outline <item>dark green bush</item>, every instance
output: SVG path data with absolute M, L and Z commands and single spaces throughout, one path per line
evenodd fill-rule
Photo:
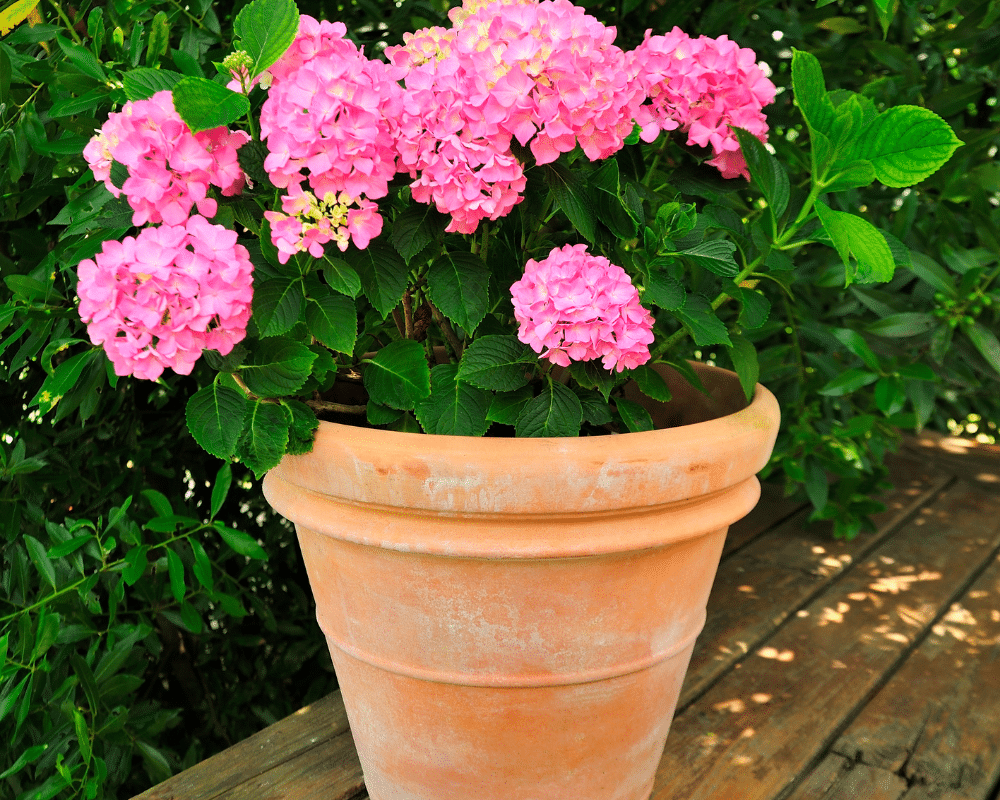
M 243 3 L 112 0 L 72 6 L 43 1 L 41 24 L 19 26 L 0 43 L 0 501 L 0 737 L 9 745 L 0 756 L 0 798 L 125 797 L 211 754 L 335 687 L 290 529 L 268 510 L 250 473 L 239 464 L 222 466 L 194 443 L 185 427 L 184 408 L 200 377 L 166 377 L 156 384 L 115 378 L 102 354 L 77 348 L 87 337 L 73 307 L 75 265 L 129 225 L 94 206 L 101 195 L 79 152 L 97 126 L 126 100 L 119 76 L 136 64 L 207 76 L 230 50 L 232 22 Z M 882 458 L 902 431 L 980 415 L 984 431 L 1000 421 L 998 321 L 1000 260 L 1000 111 L 997 107 L 1000 2 L 873 0 L 869 4 L 719 0 L 640 3 L 588 2 L 589 11 L 618 27 L 621 46 L 633 47 L 647 28 L 729 36 L 756 51 L 782 92 L 770 110 L 771 144 L 785 164 L 797 165 L 791 190 L 804 192 L 809 168 L 800 146 L 807 134 L 790 94 L 792 48 L 817 55 L 829 87 L 861 92 L 881 106 L 903 103 L 927 107 L 946 119 L 964 143 L 946 167 L 912 189 L 865 188 L 837 196 L 843 211 L 858 211 L 895 237 L 896 277 L 887 286 L 844 285 L 844 266 L 834 248 L 803 248 L 790 272 L 772 272 L 759 288 L 770 298 L 770 317 L 751 334 L 760 354 L 761 380 L 779 395 L 786 419 L 770 470 L 814 503 L 816 519 L 833 519 L 837 535 L 853 536 L 876 507 L 871 498 L 884 477 Z M 344 22 L 371 54 L 409 30 L 444 21 L 445 3 L 310 2 L 300 11 Z M 743 183 L 724 184 L 699 167 L 699 154 L 673 143 L 665 156 L 676 167 L 674 187 L 744 217 L 761 208 L 758 192 Z M 691 345 L 688 354 L 730 364 L 727 348 L 700 350 Z

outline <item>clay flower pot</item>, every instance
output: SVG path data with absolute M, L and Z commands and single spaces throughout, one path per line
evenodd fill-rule
M 673 403 L 655 410 L 658 421 L 681 426 L 643 433 L 562 439 L 487 439 L 409 434 L 322 423 L 311 455 L 287 456 L 264 480 L 264 494 L 275 509 L 294 522 L 372 800 L 644 800 L 648 798 L 695 639 L 704 625 L 706 604 L 729 524 L 745 515 L 760 497 L 756 473 L 770 457 L 780 416 L 774 396 L 760 385 L 748 407 L 733 373 L 699 366 L 713 399 L 676 384 Z

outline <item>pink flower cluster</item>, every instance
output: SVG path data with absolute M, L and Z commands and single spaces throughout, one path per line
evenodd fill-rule
M 774 100 L 776 89 L 757 64 L 754 50 L 742 48 L 723 35 L 715 39 L 704 36 L 694 39 L 675 27 L 667 36 L 651 36 L 647 30 L 644 42 L 629 54 L 635 81 L 650 100 L 638 120 L 644 126 L 643 139 L 650 140 L 650 115 L 663 131 L 680 128 L 689 135 L 687 143 L 711 148 L 716 156 L 707 162 L 717 167 L 725 178 L 749 177 L 745 162 L 730 126 L 744 128 L 766 143 L 768 127 L 762 108 Z
M 382 220 L 372 201 L 388 194 L 388 182 L 397 171 L 394 125 L 402 110 L 401 70 L 368 58 L 347 38 L 344 23 L 320 22 L 303 14 L 297 37 L 285 55 L 269 69 L 273 80 L 261 112 L 261 135 L 270 151 L 263 165 L 274 185 L 289 190 L 282 202 L 283 212 L 270 212 L 273 240 L 287 259 L 291 252 L 308 251 L 317 257 L 323 253 L 323 244 L 333 239 L 344 249 L 347 240 L 334 232 L 347 228 L 360 248 L 381 231 Z
M 150 99 L 126 103 L 121 112 L 111 114 L 99 132 L 84 149 L 84 155 L 96 178 L 102 180 L 116 198 L 123 190 L 133 211 L 133 225 L 150 223 L 183 224 L 195 205 L 203 216 L 213 217 L 217 210 L 217 202 L 207 196 L 209 185 L 217 186 L 225 197 L 240 193 L 247 180 L 237 161 L 237 150 L 250 139 L 246 133 L 221 127 L 193 134 L 174 109 L 171 92 L 165 90 L 155 94 Z M 130 174 L 119 191 L 109 176 L 113 160 L 125 166 Z
M 621 148 L 645 95 L 639 85 L 628 79 L 626 54 L 613 44 L 616 32 L 567 0 L 502 0 L 486 3 L 468 0 L 462 8 L 451 11 L 452 29 L 430 28 L 404 38 L 405 45 L 386 49 L 392 63 L 406 69 L 404 114 L 399 124 L 399 165 L 413 176 L 414 198 L 434 205 L 454 218 L 448 229 L 470 234 L 482 218 L 497 219 L 518 203 L 526 182 L 521 165 L 510 150 L 511 138 L 530 148 L 538 164 L 548 163 L 579 144 L 590 160 L 604 158 Z
M 78 265 L 79 314 L 87 324 L 92 343 L 103 345 L 118 374 L 156 380 L 167 366 L 180 374 L 189 374 L 204 349 L 213 349 L 225 355 L 244 337 L 251 310 L 253 269 L 247 249 L 236 243 L 237 234 L 196 214 L 180 225 L 165 224 L 142 229 L 137 236 L 106 242 L 95 260 L 86 259 Z
M 555 364 L 566 367 L 573 361 L 585 361 L 601 358 L 605 369 L 621 371 L 639 366 L 650 359 L 649 345 L 653 340 L 653 319 L 649 311 L 640 305 L 638 293 L 626 272 L 603 257 L 589 255 L 584 244 L 553 249 L 548 257 L 542 261 L 528 260 L 523 278 L 511 286 L 515 317 L 520 325 L 518 339 Z

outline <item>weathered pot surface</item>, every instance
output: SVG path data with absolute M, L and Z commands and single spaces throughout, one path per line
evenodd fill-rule
M 654 410 L 655 421 L 681 425 L 644 433 L 564 439 L 485 439 L 407 434 L 322 423 L 312 454 L 286 457 L 265 479 L 264 494 L 274 508 L 295 523 L 318 609 L 317 617 L 329 643 L 371 800 L 644 800 L 648 797 L 695 638 L 704 624 L 705 607 L 728 526 L 751 510 L 760 495 L 755 473 L 767 463 L 777 431 L 778 405 L 760 385 L 748 406 L 732 372 L 698 366 L 713 400 L 671 379 L 675 402 Z

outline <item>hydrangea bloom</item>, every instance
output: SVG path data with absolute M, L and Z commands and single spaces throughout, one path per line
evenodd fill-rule
M 648 30 L 643 43 L 630 54 L 630 67 L 637 83 L 648 96 L 652 104 L 645 106 L 639 120 L 644 126 L 643 135 L 645 139 L 655 138 L 657 126 L 665 131 L 681 127 L 688 135 L 687 143 L 712 148 L 715 157 L 707 162 L 718 168 L 724 177 L 748 176 L 746 165 L 731 126 L 744 128 L 763 141 L 767 140 L 768 125 L 761 109 L 775 99 L 775 87 L 759 67 L 753 50 L 740 47 L 723 35 L 715 39 L 704 36 L 694 39 L 675 27 L 667 36 L 651 36 Z
M 261 112 L 261 138 L 266 140 L 269 153 L 263 165 L 274 185 L 288 189 L 291 199 L 282 205 L 293 217 L 283 217 L 284 239 L 274 238 L 276 247 L 291 243 L 292 218 L 310 207 L 316 209 L 316 198 L 323 198 L 323 203 L 347 207 L 356 205 L 361 209 L 349 212 L 357 220 L 351 232 L 356 242 L 368 239 L 361 230 L 381 230 L 381 217 L 374 228 L 375 205 L 370 202 L 388 194 L 388 181 L 396 174 L 396 152 L 392 127 L 402 107 L 402 90 L 397 82 L 402 70 L 368 59 L 346 36 L 346 27 L 341 23 L 320 22 L 303 14 L 297 38 L 283 57 L 269 69 L 273 80 Z M 330 241 L 313 233 L 303 248 L 322 256 L 322 241 Z M 343 227 L 334 221 L 331 229 Z M 301 186 L 307 182 L 310 191 Z
M 637 367 L 650 359 L 649 345 L 653 340 L 653 317 L 640 303 L 638 293 L 626 272 L 603 257 L 588 254 L 584 244 L 554 249 L 543 261 L 528 260 L 523 278 L 511 286 L 515 317 L 519 324 L 518 339 L 555 364 L 566 367 L 573 361 L 585 361 L 601 358 L 605 369 L 620 371 Z
M 370 241 L 381 232 L 383 221 L 373 202 L 358 200 L 356 209 L 351 207 L 354 202 L 345 192 L 338 195 L 331 192 L 320 201 L 312 194 L 293 184 L 286 195 L 281 198 L 284 213 L 265 210 L 264 215 L 271 224 L 272 241 L 277 248 L 279 261 L 285 264 L 294 253 L 307 251 L 316 259 L 324 254 L 323 244 L 334 241 L 342 252 L 346 250 L 351 239 L 360 250 L 366 248 Z
M 133 212 L 133 225 L 164 222 L 171 225 L 180 225 L 187 219 L 196 204 L 200 214 L 210 217 L 217 212 L 217 202 L 207 196 L 208 186 L 217 186 L 226 197 L 240 193 L 247 181 L 237 162 L 237 150 L 250 139 L 247 133 L 222 127 L 193 134 L 174 109 L 171 91 L 160 91 L 147 100 L 127 102 L 120 113 L 112 113 L 99 132 L 84 149 L 84 155 L 96 178 L 102 180 L 116 198 L 124 191 Z M 113 184 L 110 174 L 113 159 L 125 166 L 130 174 L 120 190 Z
M 180 374 L 189 374 L 204 349 L 213 349 L 225 355 L 244 337 L 251 310 L 253 269 L 247 249 L 237 243 L 237 234 L 196 214 L 182 224 L 143 228 L 137 236 L 106 242 L 94 260 L 84 259 L 78 266 L 79 311 L 93 343 L 103 345 L 118 374 L 156 380 L 167 366 Z
M 523 170 L 510 149 L 512 137 L 531 150 L 538 164 L 550 163 L 579 144 L 590 160 L 605 158 L 621 148 L 645 97 L 640 86 L 628 78 L 626 54 L 613 44 L 616 32 L 567 0 L 528 1 L 522 0 L 469 1 L 450 12 L 453 28 L 429 28 L 405 38 L 403 46 L 386 49 L 392 63 L 407 70 L 405 78 L 407 93 L 399 134 L 400 166 L 414 176 L 414 196 L 453 216 L 449 229 L 471 234 L 480 219 L 504 216 L 519 200 L 525 184 Z

